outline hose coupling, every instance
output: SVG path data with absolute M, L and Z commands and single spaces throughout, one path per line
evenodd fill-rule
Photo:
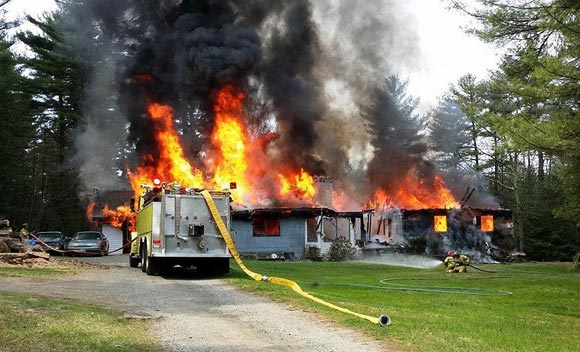
M 270 280 L 270 278 L 268 277 L 269 276 L 263 275 L 261 279 L 261 281 L 266 281 L 266 282 Z
M 384 327 L 387 326 L 389 326 L 391 323 L 391 319 L 389 315 L 381 315 L 379 318 L 379 324 Z

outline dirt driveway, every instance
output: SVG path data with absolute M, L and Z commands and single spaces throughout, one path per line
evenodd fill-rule
M 98 258 L 83 258 L 78 260 L 99 263 L 99 267 L 87 266 L 80 274 L 54 278 L 1 278 L 0 291 L 38 294 L 47 296 L 80 300 L 116 308 L 132 316 L 151 318 L 151 331 L 168 351 L 361 351 L 388 351 L 384 344 L 347 329 L 337 327 L 331 322 L 317 316 L 290 308 L 288 306 L 242 292 L 219 279 L 204 279 L 178 274 L 168 277 L 144 275 L 137 269 L 129 268 L 127 255 Z

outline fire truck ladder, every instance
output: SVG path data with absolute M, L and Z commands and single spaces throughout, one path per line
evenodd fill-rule
M 391 318 L 387 315 L 382 315 L 377 318 L 354 312 L 345 308 L 337 306 L 333 304 L 311 295 L 303 290 L 296 282 L 288 279 L 276 277 L 270 277 L 253 272 L 246 267 L 242 261 L 237 251 L 235 244 L 232 239 L 209 192 L 206 189 L 200 192 L 204 198 L 220 232 L 224 239 L 232 256 L 241 269 L 250 277 L 256 281 L 263 281 L 288 287 L 300 295 L 313 301 L 338 311 L 356 316 L 382 326 L 387 326 L 391 324 Z

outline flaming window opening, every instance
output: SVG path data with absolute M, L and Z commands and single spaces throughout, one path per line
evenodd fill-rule
M 481 218 L 481 231 L 486 232 L 493 232 L 494 230 L 494 219 L 493 215 L 482 215 Z
M 447 216 L 445 215 L 435 215 L 434 218 L 434 228 L 435 232 L 444 233 L 442 232 L 447 232 Z

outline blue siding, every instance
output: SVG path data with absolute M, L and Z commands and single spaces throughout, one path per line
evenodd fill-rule
M 280 236 L 276 236 L 254 237 L 251 220 L 232 220 L 232 230 L 235 234 L 235 242 L 239 253 L 272 253 L 277 252 L 293 253 L 294 257 L 299 258 L 303 257 L 305 245 L 306 233 L 305 235 L 306 220 L 301 218 L 282 218 L 280 221 Z

